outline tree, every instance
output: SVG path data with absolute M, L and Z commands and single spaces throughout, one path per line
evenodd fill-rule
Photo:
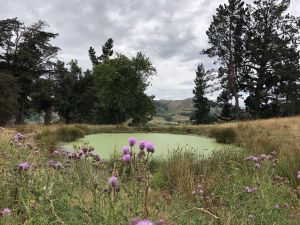
M 299 53 L 298 49 L 299 39 L 299 27 L 298 18 L 283 13 L 289 8 L 290 0 L 258 0 L 254 2 L 254 7 L 250 7 L 251 17 L 251 27 L 247 30 L 246 47 L 246 53 L 247 61 L 245 65 L 245 73 L 243 77 L 243 82 L 245 86 L 244 90 L 250 93 L 245 102 L 247 110 L 251 113 L 253 117 L 269 117 L 296 113 L 300 111 L 297 106 L 299 102 L 299 83 L 300 79 L 299 66 Z M 287 106 L 291 111 L 289 114 L 285 108 Z
M 55 67 L 56 78 L 55 99 L 55 107 L 60 117 L 64 118 L 64 119 L 67 124 L 71 122 L 72 116 L 72 114 L 74 110 L 74 106 L 73 102 L 74 98 L 74 89 L 77 79 L 78 75 L 77 72 L 80 71 L 77 67 L 76 69 L 77 62 L 76 61 L 72 61 L 68 64 L 71 65 L 73 73 L 66 68 L 65 63 L 61 61 L 57 60 Z
M 205 93 L 208 86 L 209 77 L 208 77 L 206 72 L 205 71 L 203 64 L 199 64 L 197 68 L 196 75 L 196 79 L 194 80 L 195 84 L 195 87 L 193 91 L 194 97 L 193 96 L 194 108 L 195 110 L 192 112 L 190 120 L 195 124 L 200 124 L 209 122 L 208 121 L 208 116 L 210 109 L 209 100 L 205 97 Z
M 97 92 L 99 100 L 98 104 L 99 108 L 98 115 L 99 122 L 111 124 L 119 124 L 129 119 L 133 119 L 133 124 L 142 123 L 153 115 L 154 111 L 154 107 L 152 102 L 152 98 L 148 97 L 144 92 L 149 84 L 148 80 L 156 71 L 149 59 L 139 52 L 137 56 L 130 59 L 124 55 L 118 54 L 112 59 L 106 59 L 100 64 L 94 67 L 93 74 L 95 79 Z
M 30 101 L 29 97 L 32 92 L 34 83 L 42 76 L 46 73 L 48 73 L 52 66 L 52 60 L 56 55 L 59 49 L 51 44 L 51 40 L 56 38 L 58 34 L 45 31 L 46 23 L 41 21 L 38 22 L 30 26 L 26 26 L 16 18 L 12 19 L 0 20 L 0 70 L 4 70 L 16 78 L 18 82 L 18 110 L 16 114 L 16 123 L 19 124 L 24 122 L 24 117 Z
M 4 125 L 8 123 L 13 117 L 17 111 L 18 107 L 18 101 L 17 103 L 18 95 L 18 84 L 16 78 L 4 72 L 0 72 L 0 125 Z
M 229 0 L 228 5 L 224 4 L 219 6 L 211 24 L 206 33 L 208 37 L 211 47 L 202 52 L 210 57 L 217 57 L 220 63 L 219 76 L 221 79 L 222 88 L 229 94 L 230 100 L 233 96 L 235 103 L 235 110 L 239 111 L 239 93 L 241 89 L 239 82 L 240 82 L 244 51 L 243 40 L 247 23 L 247 10 L 244 6 L 244 2 L 241 0 Z
M 87 70 L 76 82 L 74 88 L 74 92 L 73 103 L 74 111 L 72 114 L 72 121 L 81 123 L 82 122 L 86 123 L 90 123 L 95 121 L 94 115 L 96 104 L 98 100 L 96 92 L 96 90 L 94 78 L 90 70 Z
M 109 38 L 102 47 L 102 54 L 99 58 L 96 54 L 96 52 L 94 48 L 92 47 L 90 47 L 89 51 L 88 51 L 90 59 L 93 65 L 94 66 L 98 65 L 98 64 L 106 59 L 109 59 L 113 54 L 113 39 L 111 38 Z
M 32 103 L 33 107 L 36 112 L 40 113 L 44 112 L 44 124 L 48 126 L 51 122 L 51 113 L 52 113 L 55 100 L 54 97 L 55 94 L 54 89 L 54 80 L 53 80 L 49 77 L 44 77 L 46 78 L 41 78 L 36 82 L 34 86 L 34 90 L 31 95 Z

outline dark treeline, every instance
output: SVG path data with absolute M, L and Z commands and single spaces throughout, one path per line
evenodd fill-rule
M 300 110 L 300 97 L 299 32 L 300 21 L 298 17 L 294 17 L 286 12 L 290 4 L 290 0 L 260 0 L 254 1 L 252 5 L 247 5 L 241 0 L 229 0 L 227 4 L 221 5 L 218 7 L 209 28 L 206 32 L 209 40 L 210 47 L 202 52 L 210 57 L 217 59 L 216 61 L 219 66 L 216 77 L 204 71 L 204 68 L 197 69 L 197 77 L 195 81 L 194 100 L 196 110 L 192 115 L 200 115 L 195 118 L 190 118 L 196 123 L 205 123 L 208 115 L 207 104 L 205 93 L 209 85 L 217 81 L 221 85 L 216 89 L 221 91 L 217 101 L 222 105 L 222 112 L 221 119 L 226 120 L 249 118 L 266 118 L 278 116 L 287 116 L 299 114 Z M 241 99 L 244 99 L 245 109 L 241 105 Z
M 47 25 L 40 21 L 32 25 L 27 26 L 15 17 L 14 19 L 0 20 L 0 126 L 8 123 L 23 124 L 26 117 L 36 114 L 44 114 L 44 124 L 49 124 L 54 111 L 67 123 L 74 122 L 109 124 L 117 124 L 129 120 L 134 124 L 144 123 L 150 119 L 154 113 L 153 96 L 148 96 L 144 93 L 149 83 L 149 79 L 156 71 L 149 59 L 139 52 L 132 58 L 113 52 L 113 41 L 110 37 L 102 47 L 102 54 L 97 57 L 95 49 L 91 47 L 88 52 L 93 66 L 92 70 L 82 71 L 75 59 L 67 63 L 56 59 L 60 49 L 50 42 L 59 35 L 46 31 Z

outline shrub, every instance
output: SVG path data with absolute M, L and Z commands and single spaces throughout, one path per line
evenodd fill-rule
M 215 138 L 218 143 L 232 144 L 233 143 L 236 141 L 237 134 L 235 130 L 232 128 L 214 128 L 210 130 L 209 134 L 210 136 Z

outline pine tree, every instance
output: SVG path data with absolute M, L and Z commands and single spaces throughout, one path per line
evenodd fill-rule
M 298 19 L 285 13 L 291 1 L 285 0 L 276 1 L 272 0 L 258 0 L 254 2 L 254 7 L 250 7 L 251 17 L 251 25 L 247 31 L 246 46 L 246 56 L 245 73 L 243 77 L 243 82 L 245 86 L 244 90 L 250 93 L 245 102 L 247 110 L 255 117 L 268 117 L 288 114 L 286 107 L 290 109 L 292 114 L 297 112 L 296 107 L 298 103 L 300 74 L 299 71 L 299 60 L 300 58 L 298 49 L 299 39 L 299 24 L 296 23 Z
M 229 0 L 228 4 L 221 5 L 217 8 L 217 12 L 207 32 L 206 31 L 211 47 L 202 52 L 210 57 L 217 57 L 221 66 L 219 69 L 219 77 L 221 80 L 221 85 L 225 92 L 230 94 L 229 97 L 234 98 L 235 106 L 235 111 L 239 111 L 239 93 L 241 89 L 239 84 L 240 80 L 243 61 L 244 50 L 243 41 L 247 19 L 247 10 L 244 6 L 244 2 L 241 0 Z
M 89 52 L 88 50 L 90 60 L 91 60 L 93 66 L 97 65 L 98 63 L 99 65 L 99 62 L 96 55 L 95 49 L 92 47 L 90 47 Z
M 207 88 L 208 84 L 207 83 L 209 79 L 206 72 L 205 71 L 203 64 L 199 64 L 196 71 L 196 79 L 194 80 L 195 84 L 195 87 L 193 91 L 194 97 L 193 96 L 194 108 L 195 109 L 192 113 L 190 120 L 195 124 L 207 123 L 208 121 L 208 116 L 210 109 L 209 101 L 205 96 L 205 92 Z
M 111 38 L 110 37 L 102 47 L 102 54 L 99 59 L 99 60 L 103 60 L 102 61 L 106 59 L 107 59 L 113 55 L 113 39 Z

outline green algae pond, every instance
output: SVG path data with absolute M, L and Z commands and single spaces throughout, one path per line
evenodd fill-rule
M 228 148 L 228 145 L 219 144 L 214 139 L 201 136 L 189 135 L 183 135 L 164 133 L 101 133 L 97 134 L 88 135 L 74 142 L 64 144 L 63 147 L 66 149 L 74 150 L 74 146 L 79 146 L 85 143 L 95 148 L 95 153 L 99 154 L 103 158 L 109 159 L 114 153 L 121 154 L 120 150 L 122 146 L 128 146 L 128 138 L 133 137 L 137 138 L 137 145 L 140 140 L 149 141 L 153 143 L 155 147 L 155 156 L 161 157 L 162 156 L 166 156 L 168 152 L 173 151 L 177 149 L 189 149 L 198 152 L 203 155 L 207 156 L 214 151 L 226 148 Z M 137 149 L 139 147 L 134 147 Z

